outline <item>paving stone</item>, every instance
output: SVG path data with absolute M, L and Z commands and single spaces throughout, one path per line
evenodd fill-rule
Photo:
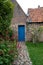
M 18 60 L 16 61 L 16 65 L 32 65 L 32 63 L 29 56 L 26 45 L 25 46 L 25 42 L 18 42 L 18 46 L 19 44 L 18 48 L 18 52 L 19 56 L 18 54 Z

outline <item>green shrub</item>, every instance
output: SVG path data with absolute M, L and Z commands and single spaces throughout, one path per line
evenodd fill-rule
M 17 57 L 17 50 L 16 45 L 16 41 L 13 42 L 9 41 L 2 41 L 0 44 L 0 65 L 12 65 L 12 61 L 16 59 Z
M 11 41 L 14 41 L 15 37 L 15 36 L 12 29 L 9 29 L 8 34 L 9 37 Z
M 13 14 L 13 5 L 11 1 L 9 0 L 0 0 L 0 34 L 1 32 L 4 36 L 7 29 L 8 30 L 9 27 L 11 23 L 11 21 Z
M 9 34 L 8 32 L 9 37 L 12 37 L 13 32 L 10 28 L 9 30 Z

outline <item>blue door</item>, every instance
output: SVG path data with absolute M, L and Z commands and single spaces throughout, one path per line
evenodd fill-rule
M 18 41 L 25 41 L 25 26 L 23 25 L 19 25 L 18 28 Z

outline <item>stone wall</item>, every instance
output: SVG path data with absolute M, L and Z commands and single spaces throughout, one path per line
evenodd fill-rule
M 12 28 L 15 34 L 16 31 L 17 41 L 18 39 L 18 25 L 25 25 L 25 42 L 26 40 L 26 24 L 24 23 L 18 23 L 14 25 L 11 25 Z
M 11 26 L 14 32 L 16 31 L 17 38 L 18 40 L 18 25 L 25 25 L 25 41 L 26 39 L 26 15 L 19 5 L 15 0 L 14 2 L 15 4 L 13 16 L 11 23 Z
M 16 0 L 12 0 L 13 3 L 15 3 L 14 11 L 13 16 L 11 23 L 11 26 L 15 34 L 16 31 L 17 38 L 18 40 L 18 25 L 25 25 L 25 40 L 27 41 L 31 41 L 32 37 L 31 33 L 28 31 L 28 26 L 34 28 L 38 28 L 39 26 L 43 26 L 43 24 L 41 23 L 39 24 L 30 22 L 32 23 L 27 25 L 26 23 L 27 17 L 26 15 L 20 6 L 17 2 Z M 40 35 L 40 39 L 38 40 L 43 41 L 43 33 L 41 34 Z
M 41 26 L 43 26 L 43 23 L 37 24 L 38 23 L 33 23 L 31 24 L 27 24 L 26 26 L 27 30 L 26 34 L 27 32 L 26 36 L 27 34 L 27 40 L 30 41 L 32 40 L 32 35 L 29 31 L 29 28 L 36 28 L 36 29 Z M 41 32 L 39 40 L 40 41 L 42 42 L 43 40 L 43 32 Z

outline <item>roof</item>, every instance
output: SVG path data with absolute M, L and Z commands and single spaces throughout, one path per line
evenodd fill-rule
M 17 0 L 11 0 L 14 4 L 16 2 L 23 12 L 25 16 L 26 16 L 26 15 L 22 8 L 18 2 Z
M 33 8 L 35 9 L 30 8 L 29 7 L 28 12 L 29 16 L 28 14 L 28 19 L 32 21 L 33 22 L 43 22 L 43 7 L 39 7 L 37 8 Z

